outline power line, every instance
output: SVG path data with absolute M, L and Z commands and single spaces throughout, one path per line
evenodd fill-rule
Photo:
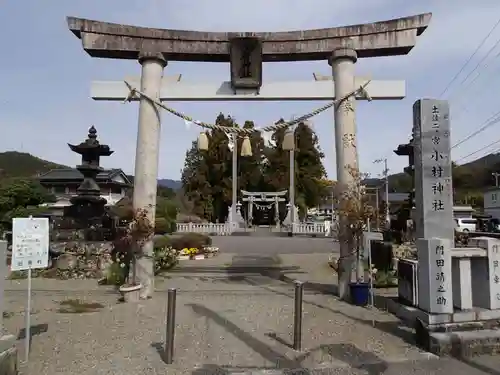
M 468 59 L 462 66 L 455 76 L 453 78 L 448 84 L 443 91 L 438 97 L 442 97 L 456 80 L 470 62 L 475 56 L 482 47 L 486 41 L 492 34 L 496 28 L 500 25 L 500 17 L 493 27 L 490 31 L 484 38 L 473 53 Z
M 462 101 L 464 91 L 465 92 L 470 93 L 474 92 L 466 90 L 471 87 L 477 80 L 488 66 L 487 63 L 480 72 L 475 76 L 473 80 L 469 81 L 462 90 L 462 92 L 458 94 L 458 99 L 452 95 L 448 100 L 458 101 Z M 473 100 L 467 100 L 466 103 L 460 105 L 460 108 L 454 112 L 454 120 L 456 121 L 457 117 L 461 117 L 456 113 L 460 114 L 464 112 L 469 112 L 467 104 L 470 104 Z M 498 52 L 494 59 L 491 62 L 499 58 L 500 56 L 500 52 Z M 486 84 L 486 86 L 494 82 L 493 80 L 489 80 Z M 476 100 L 479 96 L 472 95 Z M 487 91 L 483 89 L 482 91 Z
M 464 143 L 482 132 L 491 126 L 500 122 L 500 111 L 498 111 L 482 123 L 483 126 L 478 129 L 465 138 L 458 142 L 454 144 L 451 148 L 452 149 Z
M 462 92 L 473 85 L 485 70 L 488 68 L 489 64 L 485 64 L 483 67 L 483 69 L 479 71 L 477 75 L 470 81 L 463 87 Z M 492 62 L 500 56 L 500 52 L 498 52 L 493 59 L 488 63 Z M 449 99 L 450 100 L 456 96 L 453 93 Z M 500 44 L 500 40 L 499 38 L 496 45 Z
M 500 43 L 500 38 L 498 39 L 497 39 L 495 43 L 488 51 L 483 57 L 476 65 L 467 75 L 460 83 L 458 88 L 460 88 L 462 84 L 464 84 L 471 76 L 490 55 L 494 50 Z
M 497 140 L 473 152 L 463 157 L 462 157 L 455 161 L 458 162 L 478 153 L 479 152 L 484 150 L 498 143 L 500 143 L 500 139 Z

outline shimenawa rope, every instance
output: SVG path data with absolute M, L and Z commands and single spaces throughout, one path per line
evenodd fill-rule
M 233 133 L 250 134 L 254 132 L 267 132 L 287 128 L 293 126 L 309 119 L 325 111 L 333 106 L 338 106 L 347 99 L 352 96 L 361 93 L 368 101 L 372 100 L 366 89 L 371 80 L 368 80 L 358 88 L 353 90 L 349 93 L 307 114 L 286 122 L 277 122 L 271 125 L 261 128 L 246 128 L 230 127 L 207 123 L 194 120 L 185 114 L 166 106 L 158 100 L 152 98 L 136 88 L 126 81 L 123 81 L 129 90 L 128 96 L 124 99 L 123 103 L 130 102 L 133 98 L 138 96 L 146 99 L 152 103 L 174 115 L 184 120 L 204 128 L 214 130 L 220 130 L 229 133 Z

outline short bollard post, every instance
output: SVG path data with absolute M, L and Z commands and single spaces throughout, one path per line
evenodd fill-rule
M 165 350 L 165 360 L 167 364 L 172 364 L 173 360 L 174 348 L 175 322 L 176 304 L 176 288 L 169 288 L 168 291 L 167 314 L 166 321 L 166 327 Z
M 302 341 L 302 319 L 303 289 L 304 283 L 299 281 L 295 281 L 294 319 L 293 347 L 294 350 L 301 351 Z

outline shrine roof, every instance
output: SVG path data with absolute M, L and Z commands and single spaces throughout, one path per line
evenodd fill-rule
M 53 169 L 44 174 L 37 177 L 39 181 L 43 182 L 60 181 L 73 181 L 78 182 L 82 180 L 83 176 L 77 169 L 69 168 L 63 169 Z M 107 181 L 116 183 L 120 183 L 117 181 L 113 181 L 113 178 L 121 174 L 125 178 L 126 184 L 130 184 L 127 177 L 121 169 L 110 169 L 99 172 L 96 179 L 102 182 Z
M 93 57 L 124 59 L 137 59 L 142 49 L 162 53 L 167 60 L 183 61 L 229 62 L 229 40 L 235 37 L 256 37 L 262 39 L 263 61 L 290 61 L 327 60 L 335 49 L 345 47 L 356 49 L 359 58 L 407 54 L 415 46 L 417 37 L 423 33 L 430 23 L 432 13 L 425 13 L 412 16 L 378 22 L 330 28 L 277 32 L 208 32 L 151 28 L 111 23 L 73 17 L 67 17 L 68 28 L 82 41 L 83 49 Z

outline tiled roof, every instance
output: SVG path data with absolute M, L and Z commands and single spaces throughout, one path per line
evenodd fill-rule
M 79 180 L 83 179 L 83 175 L 76 169 L 70 168 L 65 169 L 54 169 L 38 177 L 38 179 L 43 181 L 52 180 Z M 97 176 L 97 180 L 109 180 L 118 174 L 123 173 L 122 169 L 110 169 L 101 171 Z

